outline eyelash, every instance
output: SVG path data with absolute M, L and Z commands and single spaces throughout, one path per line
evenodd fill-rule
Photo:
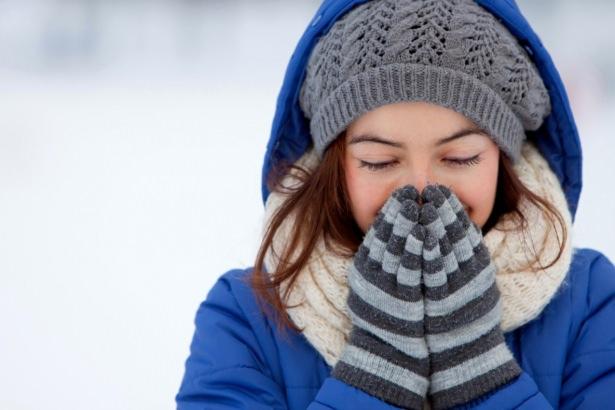
M 473 157 L 464 159 L 455 159 L 457 158 L 445 159 L 445 161 L 451 162 L 455 166 L 470 166 L 477 165 L 482 159 L 479 153 Z M 372 163 L 360 160 L 360 164 L 359 167 L 365 167 L 373 171 L 381 170 L 387 168 L 391 167 L 396 163 L 392 162 Z

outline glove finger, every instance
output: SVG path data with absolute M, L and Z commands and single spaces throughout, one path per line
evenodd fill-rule
M 425 323 L 427 332 L 432 334 L 450 331 L 460 326 L 466 325 L 486 314 L 496 305 L 499 296 L 495 280 L 495 267 L 491 262 L 487 247 L 481 241 L 475 249 L 470 248 L 467 256 L 460 257 L 458 250 L 462 245 L 469 246 L 467 239 L 463 237 L 454 244 L 450 243 L 450 231 L 461 222 L 457 219 L 445 227 L 442 216 L 444 212 L 440 212 L 435 208 L 435 204 L 440 204 L 440 210 L 449 206 L 448 201 L 444 193 L 432 192 L 428 194 L 429 201 L 422 207 L 421 221 L 427 227 L 428 237 L 430 233 L 438 239 L 438 249 L 446 279 L 446 286 L 432 287 L 426 287 L 426 314 Z M 432 246 L 426 238 L 424 249 L 424 279 L 426 284 L 430 276 L 426 274 L 441 268 L 438 262 L 433 263 L 429 261 L 432 257 L 428 251 Z
M 416 338 L 424 335 L 423 321 L 424 309 L 420 284 L 420 259 L 418 263 L 419 268 L 414 271 L 416 279 L 400 278 L 399 272 L 405 270 L 401 265 L 407 239 L 412 235 L 411 230 L 417 225 L 418 215 L 418 204 L 413 200 L 406 200 L 396 218 L 393 224 L 393 233 L 386 245 L 380 270 L 375 263 L 369 262 L 361 273 L 363 277 L 353 281 L 353 283 L 361 283 L 361 288 L 352 293 L 348 303 L 352 311 L 361 312 L 362 316 L 374 318 L 374 324 L 390 332 Z M 356 300 L 355 293 L 364 295 L 364 300 Z M 366 291 L 370 289 L 372 290 L 368 295 Z
M 425 203 L 430 203 L 434 205 L 441 220 L 444 225 L 446 234 L 453 247 L 457 260 L 461 263 L 470 259 L 474 253 L 474 245 L 480 244 L 480 240 L 475 244 L 471 243 L 470 236 L 476 237 L 474 229 L 470 220 L 458 199 L 448 188 L 438 185 L 430 185 L 425 188 L 422 195 Z
M 425 240 L 423 245 L 422 258 L 422 262 L 423 282 L 425 286 L 425 296 L 429 298 L 440 299 L 435 296 L 441 294 L 445 296 L 449 294 L 448 289 L 447 266 L 443 257 L 442 243 L 445 252 L 451 253 L 450 246 L 446 240 L 446 234 L 444 226 L 437 213 L 436 209 L 431 202 L 423 205 L 420 211 L 420 223 L 425 229 Z M 453 259 L 447 262 L 454 264 L 448 268 L 448 269 L 453 270 L 457 268 L 456 261 L 457 260 Z
M 397 189 L 391 195 L 396 198 L 400 202 L 404 202 L 407 200 L 412 200 L 418 203 L 419 194 L 418 190 L 413 186 L 408 184 Z
M 370 256 L 375 260 L 381 261 L 385 248 L 383 245 L 387 243 L 391 235 L 394 222 L 397 214 L 401 210 L 403 202 L 410 200 L 418 200 L 418 192 L 412 185 L 407 185 L 394 191 L 389 197 L 378 213 L 374 221 L 368 230 L 362 244 L 370 249 Z
M 402 216 L 402 205 L 397 199 L 403 199 L 405 206 L 410 208 L 418 206 L 412 196 L 413 188 L 404 190 L 409 196 L 400 191 L 401 195 L 392 195 L 379 214 L 376 221 L 370 229 L 353 260 L 348 276 L 348 280 L 351 290 L 348 302 L 349 306 L 358 316 L 365 318 L 376 318 L 373 323 L 397 334 L 416 336 L 423 333 L 423 303 L 414 293 L 409 297 L 409 292 L 397 285 L 396 270 L 387 273 L 383 268 L 383 264 L 394 264 L 395 252 L 399 260 L 399 251 L 395 249 L 403 246 L 413 222 L 403 220 L 409 216 L 406 210 Z M 394 228 L 403 240 L 401 245 L 393 232 Z M 416 322 L 420 320 L 420 327 Z
M 490 261 L 488 249 L 481 243 L 474 248 L 473 256 L 464 261 L 459 261 L 458 256 L 455 252 L 448 236 L 448 232 L 435 206 L 438 202 L 442 208 L 446 201 L 444 196 L 436 193 L 437 197 L 435 201 L 433 200 L 434 196 L 430 196 L 430 201 L 425 204 L 421 210 L 420 223 L 425 226 L 427 230 L 431 231 L 438 240 L 447 278 L 447 287 L 435 287 L 428 289 L 426 296 L 433 300 L 440 300 L 455 292 L 462 287 L 476 275 L 476 271 L 482 269 L 488 265 Z
M 440 209 L 445 209 L 447 205 L 449 208 L 448 214 L 451 215 L 454 211 L 458 222 L 446 227 L 450 243 L 454 245 L 456 240 L 460 235 L 465 242 L 456 242 L 464 246 L 464 248 L 452 246 L 458 251 L 455 253 L 462 275 L 449 275 L 449 292 L 453 292 L 470 280 L 488 266 L 491 262 L 491 257 L 489 251 L 484 242 L 481 230 L 469 217 L 458 198 L 450 189 L 442 185 L 438 185 L 438 189 L 442 194 L 445 200 Z M 462 225 L 463 229 L 455 229 Z M 454 233 L 453 230 L 457 230 L 460 233 Z M 495 273 L 495 267 L 491 270 Z M 484 280 L 491 280 L 488 277 Z M 463 248 L 463 253 L 459 251 Z
M 401 256 L 396 274 L 397 276 L 396 280 L 399 287 L 404 290 L 404 297 L 410 300 L 417 301 L 422 299 L 420 284 L 421 284 L 421 258 L 424 236 L 424 228 L 418 224 L 419 212 L 419 205 L 413 201 L 407 204 L 402 210 L 402 217 L 410 222 L 408 231 L 401 252 Z
M 444 200 L 443 205 L 449 205 L 445 208 L 441 208 L 442 216 L 449 219 L 443 219 L 445 226 L 453 222 L 455 218 L 460 221 L 459 225 L 463 228 L 459 233 L 468 237 L 473 248 L 483 239 L 481 230 L 471 219 L 457 196 L 447 187 L 443 185 L 436 185 L 437 191 L 441 192 L 441 195 L 435 194 L 439 197 L 438 201 Z M 450 238 L 455 242 L 457 238 Z M 430 192 L 427 196 L 431 196 Z
M 413 199 L 408 199 L 402 203 L 402 207 L 400 211 L 396 216 L 394 221 L 392 234 L 386 246 L 385 252 L 383 256 L 382 266 L 384 271 L 393 275 L 397 273 L 404 250 L 405 244 L 413 226 L 417 223 L 418 215 L 418 205 Z
M 387 221 L 388 216 L 382 215 L 374 225 L 373 238 L 361 245 L 354 259 L 354 265 L 369 281 L 377 285 L 391 294 L 401 299 L 406 299 L 403 294 L 399 294 L 396 277 L 404 247 L 412 226 L 416 224 L 416 217 L 412 220 L 410 209 L 414 208 L 416 214 L 418 205 L 412 200 L 406 200 L 402 205 L 402 209 L 394 216 L 395 220 L 390 224 Z M 381 259 L 379 255 L 381 250 L 384 250 Z M 385 228 L 385 224 L 391 226 Z
M 440 184 L 439 188 L 451 206 L 451 207 L 466 230 L 471 243 L 474 246 L 483 239 L 481 230 L 476 223 L 472 221 L 459 199 L 449 188 Z
M 415 201 L 418 199 L 418 191 L 412 185 L 407 185 L 394 191 L 387 200 L 378 213 L 374 221 L 368 230 L 355 256 L 355 260 L 360 259 L 362 263 L 367 260 L 368 255 L 373 260 L 381 262 L 385 251 L 385 245 L 389 240 L 392 234 L 392 230 L 396 216 L 401 209 L 403 202 L 412 200 Z

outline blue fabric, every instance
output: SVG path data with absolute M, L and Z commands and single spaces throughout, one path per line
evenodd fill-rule
M 540 73 L 549 91 L 552 105 L 552 112 L 537 131 L 527 133 L 528 139 L 533 140 L 559 179 L 567 199 L 573 220 L 574 220 L 582 186 L 582 153 L 578 133 L 563 83 L 547 51 L 522 14 L 513 0 L 477 0 L 479 4 L 496 16 L 500 20 L 528 51 Z M 309 56 L 319 37 L 323 35 L 342 14 L 367 0 L 325 0 L 320 7 L 304 33 L 291 57 L 277 101 L 275 114 L 262 168 L 262 197 L 264 203 L 269 193 L 266 182 L 270 169 L 281 160 L 295 162 L 310 146 L 309 124 L 299 107 L 299 91 L 305 75 L 305 69 Z
M 396 408 L 329 376 L 331 369 L 302 335 L 291 332 L 280 334 L 272 323 L 260 312 L 251 289 L 245 281 L 251 270 L 230 270 L 221 276 L 197 311 L 196 326 L 184 375 L 176 400 L 178 409 L 312 409 L 371 409 L 382 410 Z M 591 249 L 576 249 L 566 280 L 556 295 L 537 318 L 506 336 L 507 343 L 524 371 L 518 379 L 468 404 L 464 408 L 489 409 L 615 409 L 615 401 L 611 399 L 615 384 L 615 267 L 605 256 Z M 563 84 L 549 55 L 512 0 L 476 1 L 500 19 L 528 50 L 540 72 L 551 96 L 553 111 L 540 129 L 528 135 L 536 144 L 560 180 L 574 219 L 581 190 L 581 148 L 577 131 Z M 262 195 L 265 202 L 269 192 L 265 183 L 269 170 L 281 160 L 294 161 L 304 153 L 311 143 L 308 124 L 299 107 L 298 94 L 309 54 L 318 39 L 346 11 L 367 0 L 325 0 L 310 23 L 292 55 L 278 99 L 262 171 Z
M 346 409 L 350 410 L 367 409 L 383 410 L 397 408 L 331 377 L 330 368 L 302 335 L 291 331 L 282 335 L 260 312 L 251 289 L 246 281 L 251 269 L 230 271 L 221 276 L 199 308 L 196 317 L 196 327 L 183 381 L 176 399 L 179 410 L 209 409 L 282 409 L 297 410 Z M 604 409 L 615 408 L 612 398 L 615 383 L 615 268 L 605 256 L 591 249 L 576 249 L 565 283 L 539 317 L 522 327 L 506 335 L 506 341 L 524 372 L 515 381 L 468 404 L 464 408 L 489 409 Z

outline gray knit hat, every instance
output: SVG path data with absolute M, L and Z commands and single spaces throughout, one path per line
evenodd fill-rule
M 509 31 L 487 11 L 471 0 L 372 0 L 356 7 L 340 18 L 318 42 L 310 55 L 305 79 L 300 92 L 300 106 L 310 123 L 310 130 L 316 151 L 321 158 L 327 146 L 355 119 L 361 115 L 380 106 L 401 101 L 424 101 L 444 106 L 464 115 L 489 134 L 503 151 L 515 162 L 519 157 L 526 130 L 537 130 L 551 110 L 549 96 L 541 77 L 528 55 Z

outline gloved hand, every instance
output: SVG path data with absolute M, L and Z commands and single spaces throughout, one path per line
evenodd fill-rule
M 500 327 L 501 311 L 500 294 L 495 282 L 495 266 L 484 243 L 480 228 L 471 221 L 457 197 L 447 188 L 441 185 L 429 185 L 423 189 L 419 223 L 426 228 L 423 252 L 423 272 L 425 311 L 425 337 L 428 345 L 431 368 L 429 394 L 434 408 L 440 409 L 469 402 L 515 379 L 522 372 L 506 344 Z
M 417 189 L 411 186 L 405 186 L 395 191 L 383 206 L 355 255 L 348 274 L 349 292 L 347 303 L 352 324 L 349 341 L 332 371 L 332 376 L 399 407 L 421 409 L 428 389 L 429 363 L 428 353 L 424 335 L 424 308 L 421 287 L 421 259 L 425 229 L 418 222 L 419 210 Z

